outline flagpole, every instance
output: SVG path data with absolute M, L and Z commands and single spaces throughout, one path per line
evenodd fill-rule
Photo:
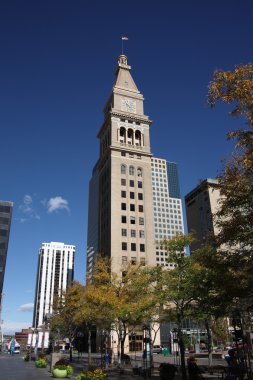
M 121 49 L 122 47 L 121 51 L 122 49 L 122 56 L 123 54 L 123 38 L 121 38 L 121 46 L 122 44 Z

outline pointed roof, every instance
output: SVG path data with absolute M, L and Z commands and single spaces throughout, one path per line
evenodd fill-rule
M 128 91 L 133 92 L 137 94 L 141 94 L 140 93 L 132 77 L 130 72 L 131 68 L 128 64 L 126 55 L 120 55 L 118 59 L 118 65 L 116 73 L 116 80 L 114 85 L 114 89 L 119 89 Z

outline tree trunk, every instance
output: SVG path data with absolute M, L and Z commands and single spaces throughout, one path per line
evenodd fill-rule
M 209 363 L 209 367 L 213 366 L 212 365 L 212 339 L 210 327 L 209 322 L 208 320 L 205 320 L 205 325 L 207 333 L 207 345 L 208 353 Z
M 69 355 L 70 353 L 69 359 L 70 357 L 70 362 L 74 361 L 73 360 L 73 349 L 72 342 L 70 342 Z
M 91 364 L 91 330 L 88 326 L 88 366 L 92 365 Z
M 186 366 L 185 363 L 185 349 L 183 337 L 182 330 L 182 318 L 180 314 L 177 315 L 178 334 L 178 342 L 180 351 L 181 363 L 182 380 L 187 380 Z

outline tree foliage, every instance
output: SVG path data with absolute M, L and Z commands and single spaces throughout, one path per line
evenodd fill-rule
M 213 106 L 219 101 L 233 105 L 229 115 L 236 116 L 242 116 L 246 121 L 245 128 L 233 131 L 228 134 L 228 139 L 235 139 L 235 150 L 230 158 L 224 162 L 224 166 L 221 174 L 218 178 L 221 197 L 220 208 L 216 216 L 216 222 L 219 232 L 216 239 L 217 246 L 226 258 L 228 267 L 237 274 L 237 279 L 241 287 L 241 292 L 239 298 L 247 297 L 249 301 L 251 299 L 253 286 L 252 282 L 253 258 L 253 64 L 237 66 L 234 71 L 224 71 L 220 70 L 215 72 L 212 81 L 209 86 L 209 103 Z M 253 306 L 249 304 L 248 307 Z
M 62 297 L 56 298 L 54 306 L 54 314 L 50 322 L 50 327 L 51 331 L 55 337 L 59 337 L 59 334 L 63 340 L 63 338 L 68 338 L 70 341 L 70 358 L 72 361 L 72 344 L 80 327 L 79 321 L 77 319 L 77 314 L 80 308 L 80 301 L 81 295 L 83 291 L 83 287 L 78 281 L 74 281 L 72 285 L 68 287 L 65 293 Z

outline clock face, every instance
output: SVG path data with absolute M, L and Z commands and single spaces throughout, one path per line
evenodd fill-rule
M 121 101 L 121 110 L 124 111 L 134 113 L 136 113 L 136 102 L 134 100 L 125 98 L 122 98 Z

